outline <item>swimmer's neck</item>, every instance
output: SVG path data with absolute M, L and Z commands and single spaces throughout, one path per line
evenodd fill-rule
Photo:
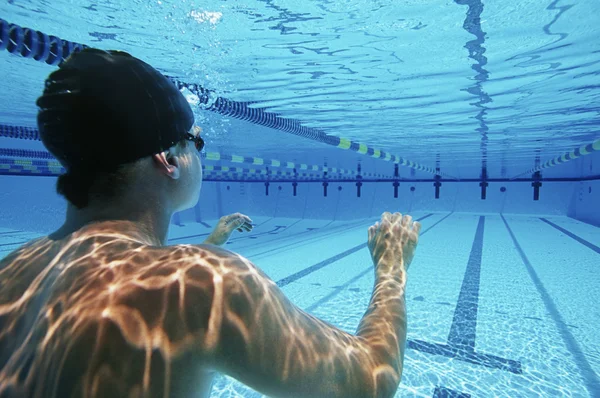
M 131 239 L 146 245 L 157 246 L 166 246 L 169 226 L 173 212 L 166 210 L 166 206 L 155 200 L 146 200 L 133 202 L 127 201 L 116 201 L 112 203 L 92 203 L 85 208 L 79 209 L 70 203 L 68 203 L 66 219 L 62 227 L 48 237 L 52 239 L 61 239 L 85 227 L 91 227 L 93 232 L 97 227 L 98 232 L 116 232 L 123 235 L 125 239 Z

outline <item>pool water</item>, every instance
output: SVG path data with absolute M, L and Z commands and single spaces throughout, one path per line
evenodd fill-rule
M 126 51 L 150 63 L 174 81 L 190 101 L 207 146 L 202 155 L 204 185 L 198 206 L 173 216 L 169 238 L 171 244 L 202 242 L 222 216 L 238 211 L 250 216 L 256 225 L 251 233 L 235 234 L 225 247 L 246 257 L 267 273 L 298 307 L 352 334 L 368 306 L 375 281 L 367 246 L 367 230 L 385 211 L 409 213 L 423 224 L 418 250 L 407 276 L 408 339 L 404 370 L 397 397 L 600 397 L 600 84 L 600 3 L 596 0 L 453 0 L 250 0 L 228 1 L 200 0 L 7 0 L 0 8 L 0 259 L 29 240 L 53 231 L 64 221 L 65 202 L 54 193 L 56 177 L 65 171 L 41 144 L 37 130 L 35 101 L 43 89 L 44 80 L 69 53 L 85 46 Z M 263 396 L 227 376 L 217 375 L 211 397 L 259 397 Z

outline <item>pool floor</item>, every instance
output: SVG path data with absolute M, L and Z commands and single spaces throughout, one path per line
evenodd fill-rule
M 419 212 L 411 214 L 423 224 L 418 250 L 409 272 L 407 287 L 408 341 L 403 378 L 396 397 L 538 397 L 542 396 L 579 397 L 600 396 L 600 304 L 600 228 L 565 217 L 548 217 L 515 215 Z M 353 334 L 367 307 L 373 287 L 373 268 L 366 245 L 367 229 L 377 219 L 341 221 L 253 217 L 256 227 L 251 233 L 235 234 L 225 247 L 247 257 L 267 273 L 299 307 Z M 171 226 L 170 243 L 199 243 L 208 235 L 215 221 Z M 259 397 L 263 396 L 228 377 L 219 376 L 215 381 L 211 397 Z M 0 258 L 38 234 L 0 228 Z

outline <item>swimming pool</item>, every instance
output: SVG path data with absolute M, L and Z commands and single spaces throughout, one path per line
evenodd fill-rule
M 600 350 L 597 331 L 600 315 L 590 304 L 599 293 L 598 256 L 600 249 L 597 228 L 565 217 L 541 217 L 513 215 L 415 212 L 414 216 L 422 221 L 423 227 L 418 253 L 408 274 L 407 309 L 409 317 L 408 346 L 402 383 L 396 396 L 451 397 L 514 396 L 595 396 L 598 390 L 597 374 L 600 367 Z M 251 234 L 233 238 L 226 247 L 247 257 L 262 268 L 299 307 L 353 334 L 369 302 L 374 280 L 374 272 L 366 245 L 366 229 L 374 220 L 336 221 L 266 217 L 255 217 L 257 226 Z M 170 243 L 195 243 L 210 231 L 211 221 L 204 225 L 191 222 L 172 227 Z M 217 377 L 211 397 L 257 397 L 262 396 L 228 377 Z M 26 240 L 40 235 L 2 229 L 0 247 L 5 254 Z
M 125 50 L 142 57 L 171 77 L 193 103 L 208 146 L 203 156 L 205 181 L 199 206 L 173 216 L 169 243 L 200 243 L 222 215 L 240 211 L 251 216 L 257 225 L 252 233 L 235 235 L 226 247 L 247 257 L 266 272 L 297 306 L 352 334 L 366 309 L 373 287 L 373 269 L 366 246 L 367 230 L 385 210 L 407 212 L 423 223 L 422 239 L 409 273 L 407 293 L 408 343 L 403 377 L 397 396 L 450 397 L 600 396 L 600 272 L 600 146 L 599 121 L 600 30 L 596 21 L 600 6 L 597 2 L 528 1 L 495 3 L 477 0 L 437 1 L 290 1 L 260 0 L 244 2 L 180 1 L 29 1 L 8 1 L 0 5 L 0 93 L 0 257 L 61 225 L 65 202 L 54 193 L 55 177 L 64 171 L 40 143 L 35 125 L 35 102 L 47 75 L 63 57 L 83 46 Z M 217 377 L 212 397 L 253 397 L 261 395 L 226 377 Z

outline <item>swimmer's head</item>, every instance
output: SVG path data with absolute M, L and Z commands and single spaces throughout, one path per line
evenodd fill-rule
M 79 208 L 86 207 L 91 196 L 102 196 L 104 192 L 89 192 L 98 181 L 114 176 L 125 185 L 124 174 L 131 175 L 131 169 L 135 168 L 143 173 L 161 172 L 173 180 L 182 180 L 172 184 L 178 188 L 172 195 L 181 196 L 177 208 L 190 205 L 198 199 L 186 198 L 199 192 L 201 173 L 200 162 L 193 137 L 199 132 L 193 129 L 194 115 L 186 99 L 172 82 L 148 64 L 124 52 L 87 49 L 69 56 L 46 80 L 43 94 L 37 101 L 39 111 L 37 119 L 41 140 L 67 171 L 58 181 L 57 188 L 68 200 Z M 106 192 L 109 196 L 116 193 L 115 181 L 107 182 Z

